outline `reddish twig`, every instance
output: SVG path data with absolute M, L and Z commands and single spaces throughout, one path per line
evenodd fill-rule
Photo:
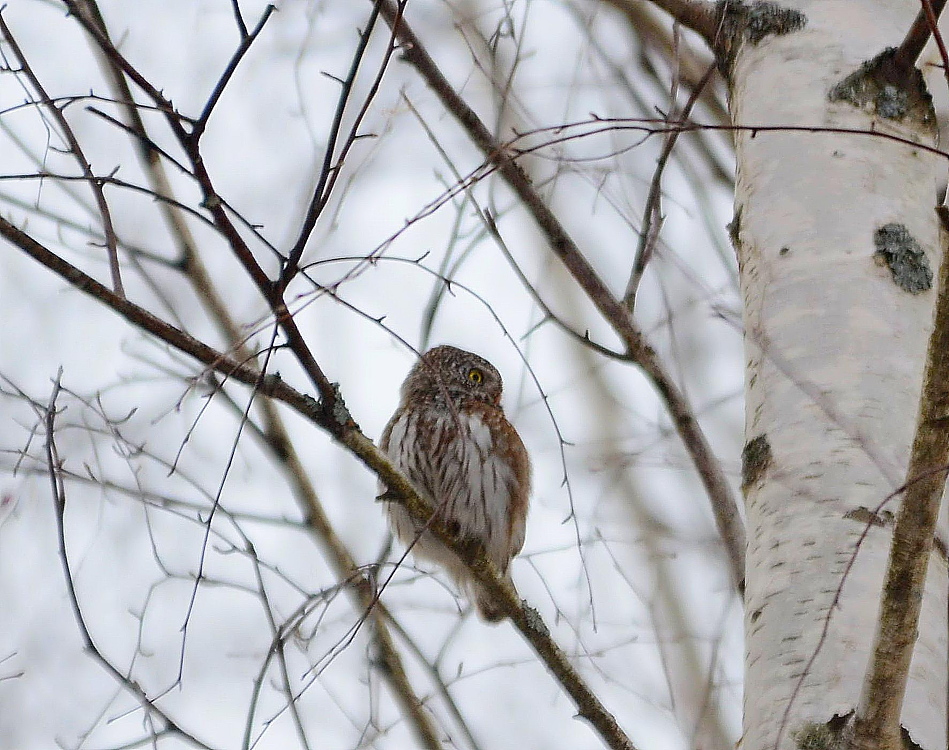
M 893 63 L 900 70 L 907 72 L 913 69 L 934 31 L 938 32 L 937 20 L 945 6 L 947 0 L 920 0 L 921 8 L 903 41 L 897 49 L 893 57 Z M 940 37 L 937 41 L 945 66 L 946 62 L 945 48 Z

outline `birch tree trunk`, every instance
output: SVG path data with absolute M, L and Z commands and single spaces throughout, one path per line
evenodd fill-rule
M 924 359 L 937 291 L 931 280 L 942 256 L 934 204 L 946 162 L 923 147 L 935 147 L 935 120 L 919 76 L 915 87 L 881 81 L 887 57 L 876 56 L 900 43 L 920 7 L 918 2 L 846 0 L 839 2 L 796 2 L 793 11 L 763 5 L 744 10 L 727 58 L 738 161 L 734 236 L 739 256 L 745 320 L 747 381 L 746 442 L 743 465 L 749 537 L 746 606 L 745 750 L 827 745 L 819 740 L 857 710 L 873 642 L 880 591 L 898 498 L 890 496 L 903 484 L 914 430 Z M 934 552 L 901 723 L 913 742 L 927 750 L 946 747 L 946 567 L 944 558 Z M 767 126 L 819 127 L 822 131 L 765 130 Z

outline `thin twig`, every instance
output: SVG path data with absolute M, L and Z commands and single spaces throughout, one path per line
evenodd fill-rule
M 878 128 L 852 128 L 821 125 L 778 125 L 749 123 L 721 124 L 691 121 L 682 124 L 670 123 L 666 120 L 653 118 L 606 117 L 594 116 L 586 119 L 537 128 L 519 133 L 509 141 L 499 144 L 499 148 L 519 156 L 537 153 L 543 149 L 565 142 L 616 131 L 627 131 L 643 134 L 642 142 L 651 137 L 665 135 L 673 131 L 692 132 L 704 130 L 731 133 L 749 133 L 754 137 L 762 133 L 802 133 L 856 135 L 877 138 L 912 147 L 949 161 L 949 151 L 915 141 L 910 138 Z M 517 143 L 538 135 L 550 135 L 540 145 L 521 147 Z M 498 160 L 494 156 L 492 163 Z
M 349 132 L 337 158 L 335 152 L 343 117 L 359 70 L 380 10 L 380 1 L 376 0 L 365 29 L 361 34 L 346 80 L 341 81 L 341 90 L 326 146 L 320 174 L 297 240 L 290 252 L 280 280 L 281 287 L 285 287 L 297 272 L 304 250 L 320 216 L 325 208 L 340 173 L 342 163 L 358 136 L 358 130 L 378 89 L 395 48 L 395 37 L 390 38 L 386 52 L 371 86 Z
M 377 603 L 379 610 L 393 630 L 406 644 L 411 652 L 415 655 L 422 667 L 428 674 L 436 689 L 467 740 L 470 750 L 481 750 L 481 745 L 474 736 L 457 703 L 452 696 L 448 686 L 442 676 L 437 665 L 432 663 L 415 640 L 385 606 Z
M 271 631 L 272 639 L 271 653 L 275 654 L 277 658 L 282 686 L 287 697 L 287 703 L 297 735 L 304 750 L 312 750 L 300 713 L 298 703 L 294 696 L 285 649 L 285 642 L 274 614 L 274 608 L 267 593 L 258 557 L 252 541 L 238 528 L 246 547 L 246 551 L 252 560 L 256 582 L 260 593 L 261 604 Z M 242 748 L 247 750 L 251 747 L 250 739 L 254 710 L 249 710 Z M 263 684 L 263 672 L 259 683 Z
M 0 6 L 0 30 L 20 64 L 20 71 L 24 74 L 39 97 L 39 101 L 52 115 L 68 145 L 68 151 L 73 155 L 92 191 L 101 216 L 103 232 L 108 257 L 113 289 L 119 296 L 124 296 L 115 232 L 110 209 L 103 190 L 103 181 L 94 174 L 91 164 L 86 157 L 76 136 L 61 107 L 54 103 L 34 72 L 3 18 L 3 8 Z
M 180 172 L 190 177 L 191 173 L 185 166 L 168 152 L 153 141 L 141 130 L 125 124 L 103 111 L 93 106 L 87 106 L 86 111 L 125 131 L 135 139 L 141 150 L 149 154 L 153 153 L 163 158 L 174 165 Z M 125 110 L 137 112 L 137 105 L 130 103 L 124 106 Z M 121 71 L 116 71 L 112 71 L 116 75 L 121 75 Z M 137 117 L 137 122 L 141 123 L 141 118 Z M 110 68 L 113 66 L 107 62 Z M 118 104 L 121 102 L 112 102 Z
M 170 204 L 175 208 L 186 213 L 212 228 L 217 229 L 214 223 L 195 209 L 187 205 L 162 196 L 147 187 L 126 181 L 113 176 L 100 176 L 95 179 L 103 185 L 112 185 L 131 192 L 143 194 L 157 201 Z M 40 170 L 28 173 L 8 174 L 0 174 L 0 181 L 5 182 L 43 181 L 56 181 L 65 183 L 76 182 L 86 182 L 87 178 L 83 176 L 61 174 Z
M 711 49 L 715 50 L 720 27 L 720 14 L 717 10 L 718 3 L 705 2 L 701 0 L 650 0 L 653 5 L 669 14 L 676 21 L 701 36 Z M 614 5 L 621 5 L 614 0 L 609 0 Z
M 606 4 L 612 6 L 625 18 L 631 34 L 647 49 L 655 49 L 662 60 L 669 61 L 673 59 L 673 36 L 679 25 L 668 23 L 664 13 L 655 13 L 650 5 L 639 0 L 602 0 Z M 680 80 L 690 89 L 696 86 L 714 55 L 713 50 L 705 48 L 697 49 L 684 45 L 676 53 L 675 64 L 679 71 Z M 594 16 L 583 16 L 578 0 L 574 1 L 569 8 L 583 25 L 589 41 L 626 91 L 639 100 L 641 96 L 631 84 L 627 68 L 610 58 L 602 44 L 591 32 L 590 25 Z M 728 122 L 730 118 L 726 105 L 714 89 L 707 88 L 700 100 L 715 120 L 721 123 Z M 644 54 L 642 62 L 646 72 L 657 85 L 663 85 L 663 77 L 651 56 Z M 709 167 L 727 180 L 729 176 L 723 172 L 719 155 L 712 154 L 706 142 L 702 148 L 709 161 Z M 640 107 L 644 111 L 649 111 L 649 105 Z
M 136 84 L 164 115 L 167 123 L 179 141 L 186 140 L 188 135 L 183 123 L 194 123 L 192 119 L 179 114 L 170 100 L 130 63 L 113 44 L 104 30 L 104 23 L 96 5 L 88 0 L 62 0 L 71 15 L 77 19 L 87 33 L 92 36 L 101 52 L 132 81 Z
M 666 165 L 672 153 L 680 131 L 672 131 L 665 139 L 650 186 L 643 218 L 643 224 L 631 274 L 623 300 L 629 310 L 634 312 L 636 293 L 646 268 L 654 252 L 662 222 L 661 201 L 661 192 L 662 176 Z M 680 124 L 687 122 L 694 106 L 718 65 L 714 63 L 709 66 L 704 75 L 692 91 L 682 111 L 676 119 Z
M 237 25 L 242 40 L 248 36 L 248 29 L 239 6 L 239 0 L 231 0 L 233 12 L 235 17 L 235 21 Z
M 583 333 L 574 329 L 551 309 L 535 286 L 527 277 L 511 253 L 500 233 L 493 212 L 481 208 L 470 188 L 474 185 L 463 177 L 454 163 L 438 141 L 434 133 L 409 98 L 403 94 L 402 99 L 413 114 L 440 155 L 451 171 L 456 185 L 464 185 L 466 189 L 466 199 L 471 202 L 487 233 L 495 239 L 522 286 L 526 289 L 544 314 L 544 318 L 538 325 L 551 321 L 567 334 L 578 342 L 609 358 L 624 361 L 631 361 L 630 356 L 626 353 L 615 351 L 590 339 L 588 331 Z M 430 332 L 439 298 L 437 289 L 427 308 L 423 339 L 427 339 Z M 438 289 L 447 289 L 455 283 L 452 278 L 453 273 L 449 275 L 444 273 L 447 268 L 447 256 L 446 265 L 436 276 L 438 280 Z
M 201 138 L 205 130 L 212 112 L 241 61 L 263 29 L 268 20 L 277 7 L 268 3 L 256 26 L 250 34 L 246 34 L 246 26 L 242 30 L 241 43 L 230 59 L 224 71 L 218 79 L 201 113 L 193 127 L 191 137 L 196 141 Z

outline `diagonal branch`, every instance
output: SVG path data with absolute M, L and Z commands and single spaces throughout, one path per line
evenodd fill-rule
M 719 30 L 720 14 L 717 3 L 709 3 L 702 0 L 651 0 L 651 4 L 665 12 L 682 25 L 698 34 L 714 50 Z M 634 4 L 629 0 L 606 0 L 607 3 L 625 11 L 627 6 Z
M 286 403 L 305 417 L 321 426 L 326 422 L 321 406 L 317 401 L 286 384 L 276 375 L 266 375 L 262 380 L 256 367 L 228 356 L 157 317 L 144 308 L 114 293 L 110 289 L 54 253 L 3 217 L 0 217 L 0 235 L 38 262 L 61 277 L 72 286 L 112 309 L 136 327 L 155 336 L 163 342 L 188 355 L 226 377 L 257 388 L 259 392 Z
M 655 249 L 663 220 L 661 207 L 662 193 L 662 176 L 681 130 L 672 130 L 665 139 L 650 186 L 645 208 L 642 228 L 632 271 L 623 300 L 632 313 L 635 309 L 635 299 L 642 277 Z M 677 119 L 679 124 L 687 123 L 695 104 L 704 90 L 716 68 L 714 62 L 707 70 L 693 90 Z
M 390 39 L 383 61 L 363 105 L 358 114 L 338 157 L 336 157 L 336 145 L 339 138 L 343 117 L 352 92 L 353 86 L 378 17 L 380 8 L 377 2 L 361 35 L 346 79 L 340 82 L 341 88 L 339 98 L 325 149 L 323 162 L 317 183 L 298 237 L 289 254 L 285 268 L 281 275 L 281 283 L 285 286 L 297 272 L 304 250 L 322 212 L 326 206 L 340 171 L 340 165 L 356 139 L 358 129 L 378 88 L 394 49 L 394 40 Z
M 233 55 L 224 71 L 218 79 L 199 117 L 195 123 L 191 135 L 196 140 L 200 138 L 216 105 L 239 64 L 263 29 L 268 20 L 276 8 L 273 4 L 268 4 L 254 29 L 250 33 L 246 33 L 246 27 L 242 28 L 242 36 L 240 45 Z

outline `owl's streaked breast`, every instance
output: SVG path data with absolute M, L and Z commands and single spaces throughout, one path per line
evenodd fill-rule
M 410 373 L 402 387 L 402 402 L 383 432 L 381 447 L 424 496 L 432 502 L 437 516 L 453 536 L 480 541 L 489 560 L 510 579 L 507 566 L 523 545 L 530 488 L 530 462 L 525 447 L 501 409 L 501 376 L 484 358 L 445 345 L 426 352 Z M 483 617 L 496 622 L 501 616 L 462 561 L 422 524 L 416 523 L 405 508 L 397 503 L 388 503 L 388 513 L 397 536 L 418 558 L 430 560 L 442 566 L 470 593 Z

